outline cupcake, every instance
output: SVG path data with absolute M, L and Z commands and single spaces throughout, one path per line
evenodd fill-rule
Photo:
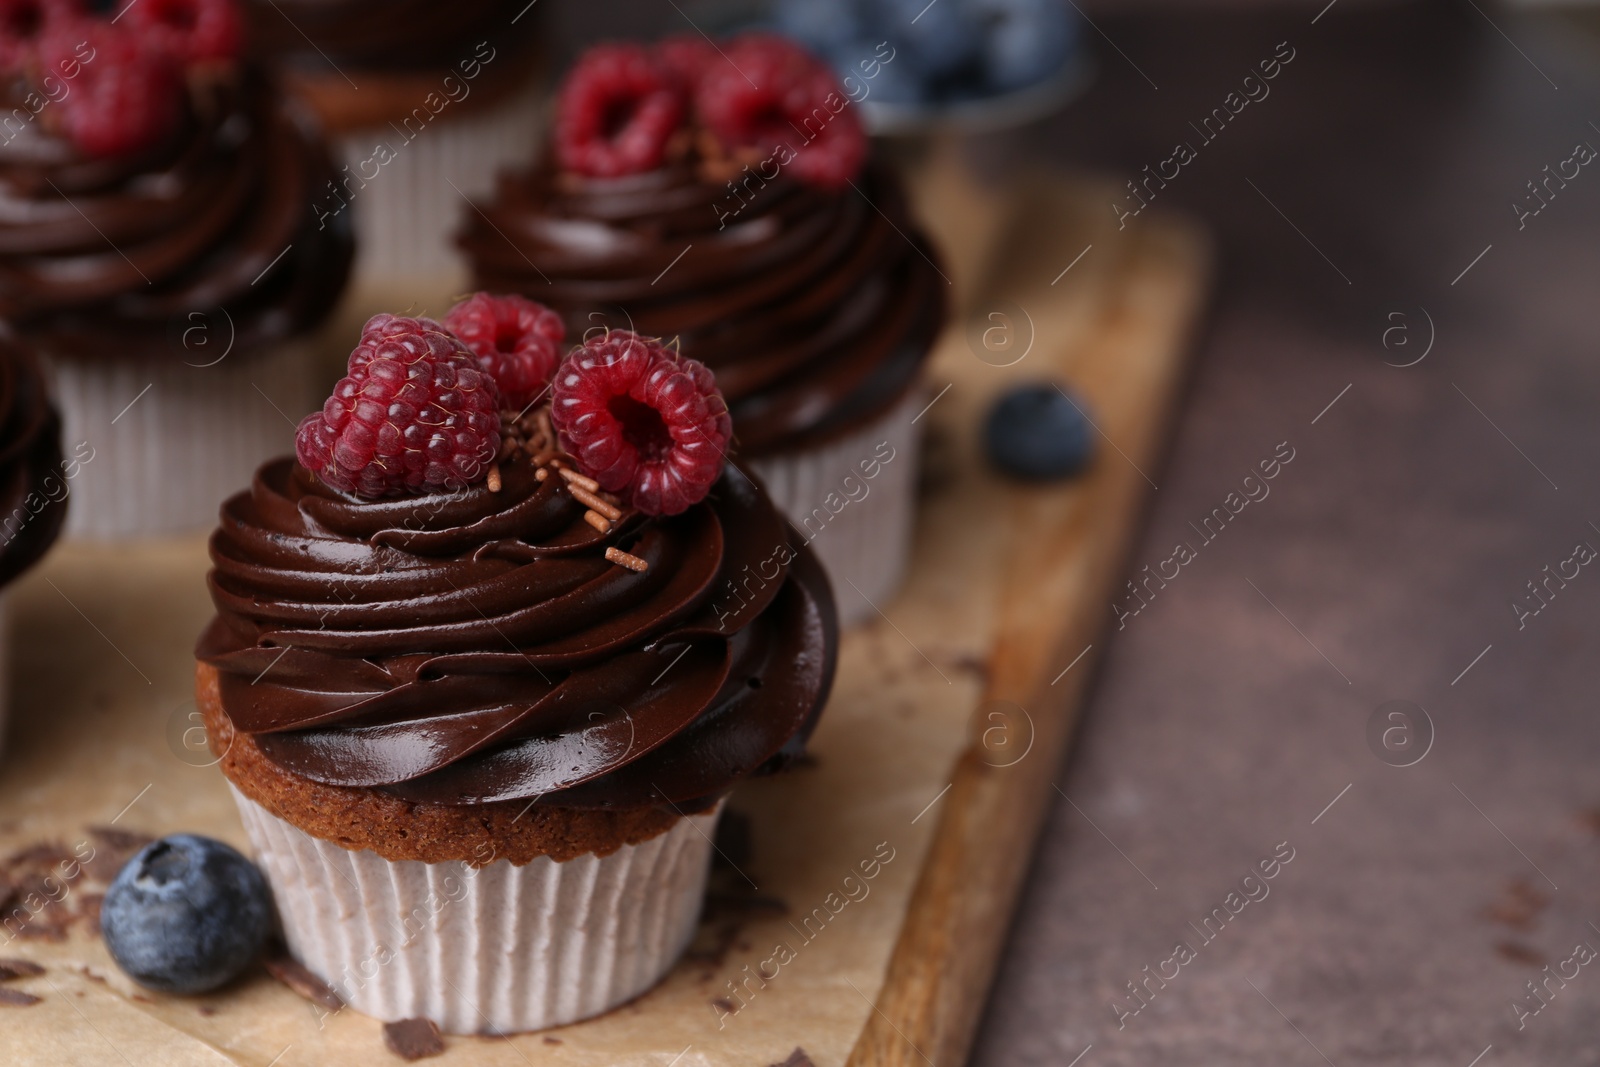
M 708 370 L 657 341 L 620 331 L 596 336 L 558 363 L 551 313 L 521 298 L 476 296 L 440 322 L 383 315 L 371 320 L 328 404 L 301 424 L 295 455 L 262 466 L 249 490 L 226 501 L 211 546 L 210 590 L 218 613 L 197 644 L 197 703 L 278 906 L 290 951 L 358 1010 L 384 1020 L 427 1017 L 449 1033 L 501 1033 L 555 1026 L 600 1013 L 639 994 L 664 976 L 694 933 L 716 821 L 730 787 L 747 776 L 781 770 L 800 755 L 832 685 L 838 631 L 827 577 L 754 480 L 724 457 L 730 424 Z
M 95 457 L 93 449 L 80 443 L 68 458 L 63 455 L 59 418 L 48 399 L 42 374 L 32 355 L 14 335 L 0 328 L 0 746 L 3 746 L 9 687 L 9 643 L 5 638 L 9 615 L 4 587 L 43 556 L 60 532 L 67 510 L 67 498 L 76 479 Z
M 293 438 L 288 412 L 303 410 L 312 394 L 313 358 L 308 338 L 340 295 L 352 249 L 348 229 L 340 220 L 319 221 L 311 205 L 333 168 L 315 132 L 283 106 L 263 73 L 236 60 L 240 19 L 228 0 L 188 5 L 135 3 L 114 21 L 75 13 L 70 3 L 44 4 L 33 36 L 17 36 L 15 23 L 0 22 L 0 54 L 11 117 L 0 123 L 0 313 L 36 347 L 52 370 L 69 440 L 88 442 L 97 456 L 76 481 L 68 533 L 111 538 L 205 529 L 218 499 Z
M 334 135 L 338 174 L 316 193 L 319 213 L 352 215 L 358 239 L 357 282 L 362 304 L 378 307 L 430 306 L 430 302 L 462 292 L 467 282 L 450 240 L 464 197 L 487 193 L 498 168 L 528 163 L 537 142 L 545 96 L 535 48 L 539 8 L 525 0 L 467 0 L 446 4 L 433 0 L 248 0 L 252 38 L 298 96 L 308 102 Z
M 822 63 L 783 39 L 752 33 L 713 47 L 700 39 L 597 46 L 578 61 L 561 88 L 552 142 L 537 167 L 501 178 L 495 196 L 466 211 L 460 240 L 480 287 L 528 294 L 560 311 L 576 331 L 605 325 L 673 339 L 685 355 L 711 367 L 730 407 L 738 448 L 833 576 L 846 620 L 864 617 L 899 585 L 909 551 L 918 455 L 919 371 L 943 323 L 945 283 L 926 240 L 911 219 L 900 181 L 870 154 L 851 98 Z

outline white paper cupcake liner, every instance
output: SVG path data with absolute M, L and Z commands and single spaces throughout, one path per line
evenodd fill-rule
M 356 233 L 355 285 L 363 293 L 421 293 L 423 300 L 460 292 L 466 287 L 466 265 L 453 241 L 466 213 L 472 210 L 466 199 L 488 195 L 500 169 L 528 163 L 534 154 L 543 120 L 544 96 L 537 77 L 487 109 L 460 116 L 444 111 L 426 127 L 386 125 L 361 129 L 340 135 L 336 142 L 336 161 L 358 177 L 372 176 L 348 198 Z M 371 162 L 381 144 L 394 153 L 387 163 Z M 324 207 L 338 206 L 331 195 L 323 200 Z M 425 309 L 442 317 L 444 307 Z
M 311 341 L 299 338 L 255 354 L 232 353 L 213 366 L 192 366 L 171 353 L 148 358 L 122 354 L 88 359 L 46 356 L 62 416 L 64 450 L 79 460 L 77 475 L 70 481 L 66 536 L 115 540 L 198 532 L 214 527 L 220 505 L 229 495 L 248 488 L 255 469 L 265 460 L 292 451 L 296 421 L 314 408 L 314 356 Z
M 559 1026 L 604 1012 L 646 991 L 668 972 L 694 935 L 704 895 L 714 827 L 721 810 L 682 818 L 666 833 L 603 857 L 587 854 L 560 864 L 543 856 L 519 867 L 501 859 L 476 870 L 463 862 L 393 861 L 314 838 L 233 790 L 243 822 L 272 889 L 290 951 L 356 1010 L 385 1022 L 418 1017 L 432 1019 L 443 1032 L 501 1034 Z
M 886 415 L 856 433 L 818 449 L 757 459 L 751 462 L 775 503 L 817 553 L 833 584 L 841 625 L 852 625 L 873 617 L 899 588 L 908 566 L 914 531 L 916 485 L 919 467 L 920 428 L 914 421 L 927 401 L 920 387 Z

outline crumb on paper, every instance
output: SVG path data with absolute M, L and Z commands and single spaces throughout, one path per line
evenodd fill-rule
M 41 998 L 18 990 L 6 988 L 0 988 L 0 1005 L 6 1006 L 25 1007 L 40 1003 Z
M 341 998 L 325 981 L 288 955 L 279 953 L 268 958 L 264 964 L 269 974 L 301 997 L 331 1011 L 340 1011 L 345 1005 Z
M 396 1055 L 409 1061 L 439 1055 L 444 1051 L 444 1044 L 438 1026 L 430 1020 L 423 1018 L 414 1018 L 383 1024 L 383 1035 L 385 1046 Z

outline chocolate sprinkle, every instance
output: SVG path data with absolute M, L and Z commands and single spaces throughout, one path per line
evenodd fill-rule
M 40 1002 L 41 998 L 18 990 L 4 988 L 0 988 L 0 1005 L 23 1007 L 31 1006 Z
M 430 1020 L 423 1018 L 414 1018 L 383 1024 L 384 1043 L 389 1050 L 404 1059 L 411 1061 L 440 1054 L 445 1050 L 438 1026 Z
M 0 959 L 0 982 L 25 977 L 33 977 L 45 973 L 44 967 L 32 961 L 20 959 Z
M 331 1011 L 341 1010 L 345 1005 L 336 992 L 323 980 L 293 958 L 286 955 L 275 955 L 265 960 L 265 967 L 272 976 L 302 997 Z

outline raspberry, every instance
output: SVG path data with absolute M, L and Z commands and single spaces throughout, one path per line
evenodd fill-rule
M 566 77 L 558 99 L 555 140 L 559 163 L 568 170 L 594 177 L 614 177 L 653 170 L 662 163 L 668 140 L 684 120 L 686 99 L 675 75 L 645 47 L 631 44 L 606 44 L 593 47 L 580 58 Z
M 716 64 L 724 62 L 713 46 L 703 37 L 697 34 L 680 34 L 662 40 L 656 44 L 656 53 L 661 63 L 675 75 L 688 93 L 693 94 L 704 74 Z
M 240 54 L 243 35 L 243 21 L 235 0 L 128 0 L 117 17 L 134 33 L 182 63 L 234 59 Z
M 47 68 L 58 71 L 75 64 L 78 73 L 60 102 L 62 125 L 71 142 L 86 155 L 100 157 L 124 155 L 155 146 L 171 135 L 182 122 L 187 99 L 182 73 L 169 55 L 143 46 L 137 36 L 111 25 L 89 20 L 68 21 L 48 34 L 39 51 Z
M 842 188 L 858 173 L 867 153 L 867 139 L 858 117 L 827 66 L 790 41 L 772 34 L 748 33 L 735 38 L 726 48 L 729 62 L 715 64 L 701 77 L 694 100 L 700 119 L 730 150 L 749 147 L 775 153 L 780 145 L 787 145 L 795 155 L 786 165 L 799 179 L 824 188 Z
M 518 295 L 493 295 L 481 291 L 452 307 L 443 320 L 447 329 L 456 335 L 478 358 L 481 367 L 497 381 L 504 405 L 519 412 L 541 397 L 559 363 L 566 330 L 562 317 L 547 307 Z
M 678 514 L 705 497 L 720 475 L 732 429 L 727 407 L 708 368 L 652 340 L 623 329 L 593 338 L 567 356 L 555 377 L 551 415 L 563 446 L 606 491 L 622 494 L 641 512 L 656 515 Z
M 430 320 L 381 315 L 369 320 L 348 363 L 348 375 L 339 382 L 321 411 L 302 419 L 295 438 L 298 462 L 337 490 L 371 498 L 459 489 L 484 477 L 500 446 L 500 400 L 497 385 L 460 341 Z
M 42 40 L 47 34 L 81 15 L 80 4 L 75 0 L 0 0 L 0 71 L 17 72 L 27 69 Z M 51 75 L 59 72 L 45 71 Z

